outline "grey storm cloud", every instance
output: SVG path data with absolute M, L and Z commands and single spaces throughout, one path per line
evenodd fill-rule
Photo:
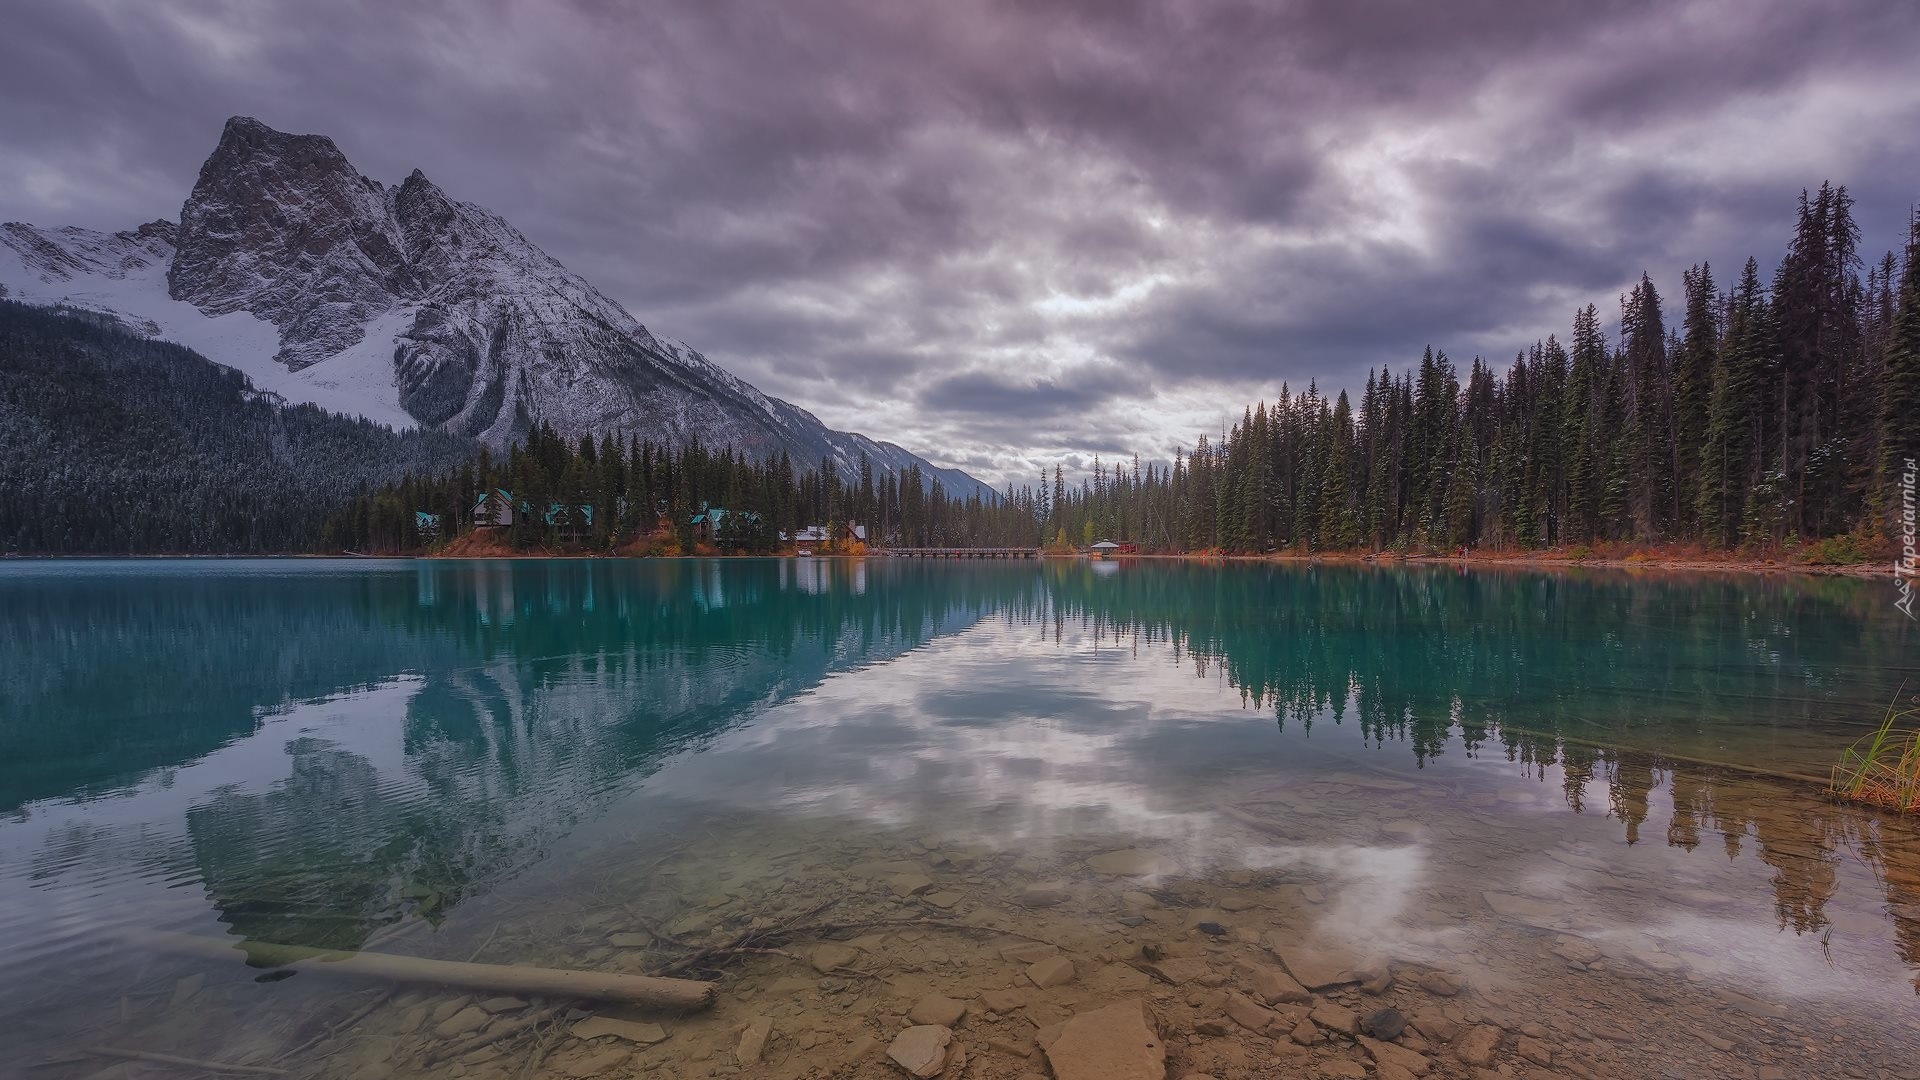
M 25 0 L 10 6 L 0 45 L 0 218 L 116 229 L 174 213 L 229 114 L 331 136 L 368 175 L 395 181 L 418 165 L 453 195 L 489 206 L 659 330 L 823 418 L 1002 480 L 1127 452 L 1159 458 L 1286 383 L 1357 390 L 1371 367 L 1406 368 L 1429 342 L 1458 358 L 1505 359 L 1594 302 L 1605 312 L 1644 269 L 1670 294 L 1684 266 L 1710 258 L 1725 280 L 1749 254 L 1769 264 L 1784 246 L 1797 191 L 1829 178 L 1854 190 L 1869 254 L 1887 248 L 1920 189 L 1920 15 L 1909 1 L 1619 0 L 1572 4 L 1207 0 L 819 0 L 793 5 L 710 0 L 395 0 L 389 3 Z

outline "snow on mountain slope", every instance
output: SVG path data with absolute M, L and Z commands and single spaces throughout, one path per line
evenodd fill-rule
M 335 412 L 362 416 L 400 431 L 418 423 L 401 407 L 392 372 L 395 337 L 405 321 L 397 312 L 372 323 L 361 342 L 320 364 L 295 371 L 272 360 L 281 340 L 277 328 L 243 310 L 212 317 L 168 295 L 166 273 L 173 254 L 171 222 L 154 222 L 130 232 L 106 233 L 70 227 L 44 230 L 15 223 L 0 226 L 0 286 L 6 298 L 35 305 L 67 306 L 109 314 L 140 333 L 180 344 L 248 375 L 256 387 L 293 403 L 310 403 Z

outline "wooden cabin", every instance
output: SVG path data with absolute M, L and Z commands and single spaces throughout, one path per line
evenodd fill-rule
M 481 494 L 473 508 L 472 517 L 475 528 L 500 528 L 511 527 L 514 522 L 515 507 L 511 494 L 504 489 L 496 488 Z

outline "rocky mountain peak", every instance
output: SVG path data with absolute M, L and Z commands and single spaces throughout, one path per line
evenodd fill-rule
M 413 287 L 382 186 L 358 174 L 329 137 L 281 133 L 249 117 L 231 118 L 182 210 L 168 282 L 171 295 L 214 315 L 246 309 L 282 330 L 282 345 L 276 359 L 297 370 L 359 343 L 366 323 L 391 309 Z

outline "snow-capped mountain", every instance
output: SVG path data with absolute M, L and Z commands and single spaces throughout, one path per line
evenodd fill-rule
M 760 455 L 786 450 L 798 465 L 831 458 L 850 471 L 866 453 L 878 473 L 915 465 L 957 495 L 992 491 L 961 471 L 937 468 L 896 445 L 830 429 L 798 406 L 766 396 L 685 345 L 656 335 L 493 213 L 450 198 L 417 170 L 391 189 L 358 173 L 328 137 L 282 133 L 248 117 L 230 120 L 175 223 L 158 221 L 119 233 L 9 223 L 0 227 L 0 295 L 26 303 L 59 304 L 111 313 L 144 334 L 175 341 L 248 374 L 262 390 L 399 427 L 424 425 L 505 444 L 543 420 L 567 435 L 625 433 L 681 445 L 693 437 Z

